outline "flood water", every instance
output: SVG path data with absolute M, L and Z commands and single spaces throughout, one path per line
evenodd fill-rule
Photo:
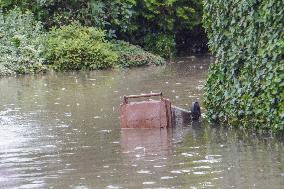
M 160 67 L 137 68 L 129 70 L 114 70 L 73 73 L 50 73 L 45 75 L 27 76 L 0 79 L 0 188 L 73 188 L 78 189 L 93 188 L 97 189 L 136 188 L 284 188 L 284 148 L 283 141 L 269 136 L 258 136 L 246 131 L 210 126 L 204 121 L 168 129 L 120 130 L 118 109 L 124 94 L 137 94 L 162 91 L 165 97 L 169 98 L 174 105 L 184 108 L 189 108 L 193 100 L 202 100 L 202 89 L 210 60 L 209 56 L 196 58 L 186 57 L 164 66 Z

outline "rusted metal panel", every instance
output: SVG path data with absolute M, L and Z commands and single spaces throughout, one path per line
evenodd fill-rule
M 140 95 L 124 96 L 124 101 L 120 108 L 120 120 L 121 128 L 162 128 L 171 127 L 171 102 L 163 98 L 162 93 L 152 93 L 150 94 Z M 131 98 L 151 97 L 153 96 L 160 96 L 160 100 L 150 100 L 139 102 L 127 102 Z

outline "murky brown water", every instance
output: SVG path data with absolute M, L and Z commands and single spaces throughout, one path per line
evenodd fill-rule
M 245 132 L 215 127 L 210 127 L 204 122 L 168 130 L 120 130 L 117 110 L 121 101 L 121 96 L 125 94 L 136 94 L 162 91 L 166 97 L 170 98 L 173 104 L 188 109 L 192 100 L 201 100 L 201 91 L 208 66 L 209 59 L 205 57 L 195 59 L 187 58 L 181 59 L 176 63 L 162 67 L 142 68 L 120 71 L 110 71 L 52 74 L 41 76 L 29 76 L 14 78 L 4 78 L 0 80 L 0 188 L 153 188 L 284 188 L 284 151 L 283 142 L 270 137 L 259 137 Z

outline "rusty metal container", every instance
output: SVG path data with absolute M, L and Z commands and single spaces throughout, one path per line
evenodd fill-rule
M 171 116 L 171 104 L 169 100 L 165 99 L 161 93 L 151 93 L 149 94 L 125 96 L 124 95 L 124 100 L 120 107 L 120 122 L 121 128 L 164 128 L 171 127 L 172 123 Z M 147 99 L 146 101 L 134 102 L 129 102 L 128 99 L 147 98 L 154 96 L 158 96 L 161 98 L 158 100 L 151 100 Z

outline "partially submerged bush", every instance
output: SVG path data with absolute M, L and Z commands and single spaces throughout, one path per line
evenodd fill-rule
M 122 41 L 111 41 L 113 42 L 113 46 L 112 48 L 119 56 L 117 64 L 121 67 L 132 67 L 137 66 L 156 65 L 161 65 L 165 63 L 165 60 L 159 56 L 153 54 L 145 51 L 141 47 L 129 44 L 129 43 Z
M 0 76 L 6 75 L 32 73 L 42 71 L 44 68 L 43 63 L 43 59 L 41 58 L 42 48 L 39 37 L 42 33 L 42 27 L 40 22 L 35 21 L 32 13 L 28 12 L 23 13 L 16 8 L 6 15 L 0 12 Z
M 47 35 L 45 42 L 45 51 L 44 55 L 50 65 L 56 70 L 81 70 L 83 69 L 88 70 L 103 69 L 111 67 L 116 63 L 118 57 L 116 53 L 112 51 L 110 43 L 105 40 L 105 33 L 101 30 L 91 27 L 86 27 L 79 25 L 81 24 L 73 23 L 67 26 L 63 26 L 59 28 L 53 28 Z
M 105 32 L 96 28 L 82 26 L 75 22 L 69 25 L 58 28 L 53 28 L 49 33 L 43 33 L 41 23 L 33 20 L 33 15 L 29 12 L 22 14 L 19 10 L 15 10 L 5 15 L 0 13 L 0 75 L 22 74 L 38 72 L 45 69 L 43 63 L 48 64 L 52 69 L 65 71 L 72 70 L 90 70 L 110 68 L 114 66 L 129 67 L 147 65 L 159 65 L 164 63 L 164 59 L 160 57 L 144 51 L 141 47 L 132 45 L 128 43 L 120 41 L 114 41 L 110 42 L 105 39 Z

